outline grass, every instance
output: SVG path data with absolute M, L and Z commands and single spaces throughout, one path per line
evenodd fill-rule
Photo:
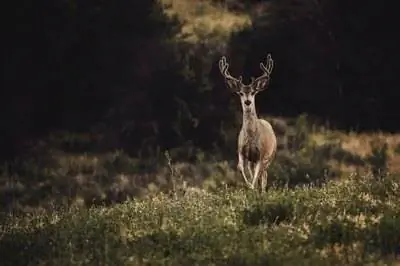
M 340 145 L 343 150 L 356 156 L 362 157 L 366 157 L 372 153 L 374 145 L 383 145 L 386 143 L 388 146 L 388 160 L 387 165 L 389 172 L 396 173 L 400 172 L 400 153 L 396 152 L 397 147 L 400 145 L 400 134 L 394 134 L 378 132 L 366 133 L 356 133 L 354 132 L 346 133 L 338 131 L 325 131 L 323 132 L 316 132 L 312 133 L 312 138 L 320 145 L 322 145 L 333 139 L 340 142 Z M 358 169 L 352 165 L 346 165 L 342 164 L 341 166 L 343 171 L 349 173 L 356 171 Z M 363 168 L 365 174 L 369 170 L 367 169 Z
M 2 257 L 2 265 L 205 265 L 395 265 L 395 255 L 400 252 L 400 219 L 399 215 L 400 194 L 398 177 L 392 176 L 382 180 L 366 176 L 353 176 L 344 181 L 329 183 L 319 188 L 309 186 L 293 189 L 271 188 L 268 193 L 260 194 L 244 189 L 224 189 L 215 193 L 193 188 L 171 194 L 159 193 L 140 200 L 130 200 L 111 207 L 71 208 L 60 211 L 45 212 L 16 217 L 7 217 L 1 227 L 0 250 Z

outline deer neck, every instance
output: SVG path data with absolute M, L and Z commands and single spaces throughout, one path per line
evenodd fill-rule
M 250 110 L 243 110 L 243 121 L 242 130 L 244 130 L 247 134 L 248 135 L 255 135 L 257 131 L 257 123 L 258 117 L 255 109 L 253 105 L 253 108 Z

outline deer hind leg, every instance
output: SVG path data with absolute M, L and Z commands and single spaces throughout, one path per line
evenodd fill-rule
M 241 173 L 247 186 L 251 186 L 251 184 L 248 180 L 246 176 L 244 165 L 245 164 L 245 160 L 244 160 L 242 155 L 239 153 L 238 159 L 238 163 L 237 167 L 238 169 Z M 247 163 L 248 165 L 248 162 Z M 251 175 L 251 172 L 250 173 Z
M 247 169 L 249 173 L 251 181 L 250 179 L 249 183 L 251 183 L 254 178 L 254 174 L 253 172 L 254 168 L 254 164 L 249 161 L 248 161 L 247 165 Z
M 271 162 L 271 160 L 269 160 L 264 169 L 261 182 L 261 188 L 262 192 L 265 192 L 266 190 L 268 178 L 268 174 L 267 170 Z
M 267 183 L 268 175 L 267 171 L 265 168 L 263 175 L 262 174 L 261 187 L 261 191 L 262 193 L 266 192 Z

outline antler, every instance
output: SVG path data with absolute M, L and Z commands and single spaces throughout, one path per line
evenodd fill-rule
M 258 86 L 259 88 L 260 89 L 265 86 L 270 77 L 274 64 L 270 54 L 267 55 L 267 61 L 265 66 L 261 61 L 260 66 L 261 70 L 262 69 L 264 73 L 259 77 L 256 79 L 252 78 L 252 84 L 261 84 L 261 86 Z M 262 82 L 264 83 L 261 83 Z
M 229 81 L 233 81 L 234 84 L 241 84 L 242 82 L 242 76 L 239 76 L 239 79 L 237 79 L 230 75 L 229 70 L 228 72 L 229 65 L 226 61 L 226 57 L 224 56 L 220 59 L 219 64 L 219 66 L 221 74 L 223 75 L 228 83 L 228 84 L 232 82 Z

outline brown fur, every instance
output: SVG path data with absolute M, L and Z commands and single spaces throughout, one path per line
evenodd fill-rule
M 249 174 L 252 176 L 255 171 L 255 166 L 260 162 L 260 170 L 258 176 L 253 176 L 253 180 L 248 185 L 254 189 L 260 175 L 261 177 L 261 187 L 263 191 L 267 184 L 267 179 L 268 175 L 267 170 L 275 156 L 277 148 L 277 139 L 270 123 L 262 119 L 247 118 L 244 116 L 243 124 L 238 139 L 238 151 L 239 157 L 242 156 L 243 160 L 243 166 L 238 165 L 239 171 L 241 167 L 249 169 L 248 165 L 252 168 L 254 172 Z M 254 125 L 250 120 L 254 119 Z M 252 115 L 256 116 L 256 112 Z
M 219 63 L 220 70 L 225 79 L 228 87 L 234 91 L 240 96 L 243 114 L 243 121 L 241 130 L 238 139 L 238 168 L 242 175 L 246 183 L 250 188 L 254 189 L 259 177 L 261 176 L 261 187 L 263 192 L 267 184 L 267 169 L 275 156 L 277 148 L 277 140 L 273 129 L 270 123 L 257 117 L 255 105 L 255 95 L 259 92 L 265 89 L 268 83 L 273 66 L 273 61 L 270 55 L 267 56 L 267 66 L 260 62 L 260 66 L 264 73 L 256 79 L 252 78 L 252 83 L 249 85 L 243 85 L 241 76 L 238 80 L 231 76 L 228 71 L 229 64 L 226 62 L 226 58 L 223 56 Z M 245 168 L 247 168 L 252 179 L 250 183 L 246 176 Z

